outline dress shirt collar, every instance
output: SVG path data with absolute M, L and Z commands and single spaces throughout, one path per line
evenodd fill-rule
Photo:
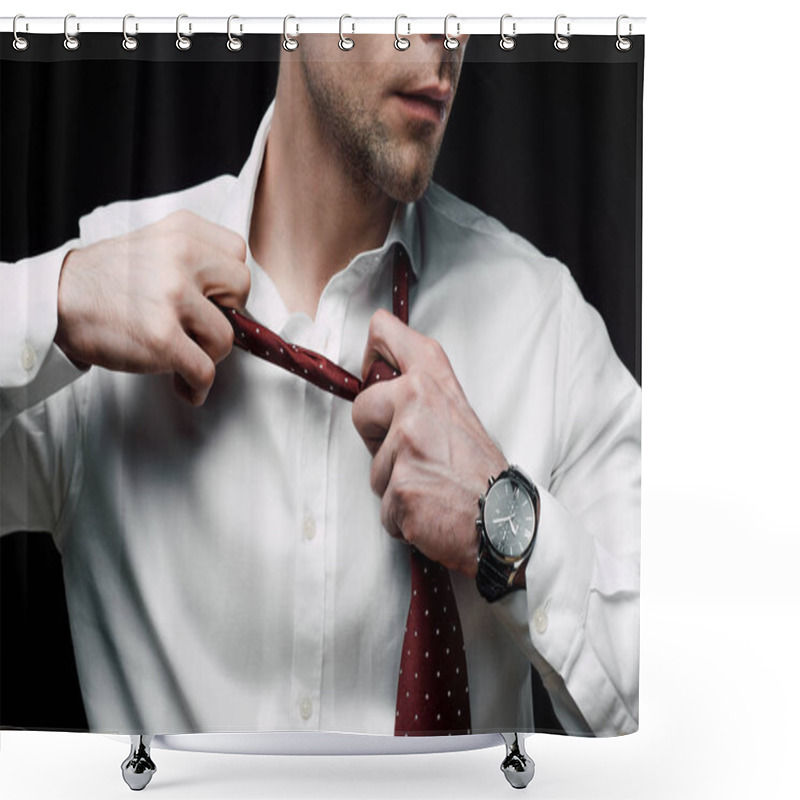
M 235 230 L 248 239 L 257 183 L 260 173 L 275 104 L 273 100 L 263 117 L 255 137 L 251 151 L 230 193 L 228 200 L 224 205 L 219 221 L 222 224 Z M 384 254 L 396 242 L 403 244 L 409 254 L 412 268 L 415 276 L 419 278 L 421 266 L 421 247 L 416 204 L 399 202 L 383 245 L 374 252 Z

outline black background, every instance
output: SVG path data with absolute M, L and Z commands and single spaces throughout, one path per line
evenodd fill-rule
M 280 48 L 278 37 L 249 37 L 240 53 L 228 53 L 224 36 L 196 36 L 190 51 L 177 52 L 172 35 L 147 36 L 137 51 L 124 52 L 117 35 L 85 35 L 78 51 L 69 54 L 58 36 L 30 36 L 31 46 L 22 54 L 10 48 L 11 36 L 0 37 L 0 260 L 10 262 L 51 249 L 77 234 L 77 219 L 98 205 L 122 198 L 146 197 L 189 186 L 224 172 L 236 174 L 248 154 L 256 128 L 274 93 Z M 554 50 L 551 36 L 521 36 L 514 51 L 501 52 L 494 37 L 472 37 L 467 49 L 461 81 L 434 179 L 568 265 L 587 299 L 602 313 L 619 356 L 639 381 L 641 372 L 641 111 L 644 41 L 636 36 L 630 53 L 618 53 L 612 37 L 576 37 L 565 54 Z M 87 728 L 72 655 L 59 556 L 47 534 L 13 534 L 0 540 L 0 726 L 82 731 Z

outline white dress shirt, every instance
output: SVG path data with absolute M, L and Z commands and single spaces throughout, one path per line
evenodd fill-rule
M 183 207 L 246 236 L 271 117 L 270 107 L 239 177 L 224 175 L 178 193 L 100 207 L 80 220 L 80 237 L 49 253 L 0 267 L 2 307 L 0 362 L 2 426 L 1 531 L 49 530 L 61 554 L 81 691 L 92 731 L 148 733 L 308 730 L 393 734 L 400 653 L 411 586 L 408 548 L 381 529 L 379 500 L 369 488 L 370 455 L 352 424 L 350 404 L 236 348 L 221 365 L 205 406 L 193 409 L 174 394 L 171 376 L 139 376 L 96 368 L 81 373 L 54 344 L 58 276 L 65 252 L 154 222 Z M 530 663 L 537 668 L 567 732 L 613 735 L 635 731 L 638 725 L 640 389 L 616 356 L 600 316 L 583 299 L 567 269 L 485 214 L 433 184 L 416 204 L 399 205 L 383 247 L 360 254 L 327 284 L 314 319 L 287 311 L 273 283 L 247 252 L 253 280 L 247 308 L 252 315 L 290 341 L 315 349 L 358 375 L 373 311 L 391 307 L 389 250 L 395 240 L 405 244 L 418 280 L 410 295 L 410 325 L 442 344 L 473 408 L 508 460 L 528 472 L 542 494 L 538 538 L 526 572 L 527 589 L 488 605 L 465 575 L 452 575 L 466 646 L 473 732 L 532 730 Z

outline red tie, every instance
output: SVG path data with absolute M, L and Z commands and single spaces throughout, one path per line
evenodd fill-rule
M 395 735 L 465 734 L 470 732 L 470 709 L 466 662 L 461 625 L 448 570 L 411 547 L 411 598 L 403 644 L 398 686 Z M 288 342 L 241 311 L 219 306 L 232 324 L 238 346 L 293 373 L 326 391 L 350 401 L 379 380 L 390 380 L 400 374 L 387 363 L 379 359 L 372 366 L 364 382 L 318 353 Z M 393 279 L 393 313 L 407 325 L 410 275 L 409 256 L 403 246 L 397 245 L 394 250 Z

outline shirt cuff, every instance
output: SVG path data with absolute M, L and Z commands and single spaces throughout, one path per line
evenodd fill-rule
M 53 345 L 58 319 L 57 301 L 59 281 L 62 264 L 68 252 L 81 244 L 78 239 L 73 239 L 55 250 L 11 264 L 0 264 L 0 385 L 4 390 L 25 387 L 34 382 L 45 367 L 54 373 L 46 378 L 42 386 L 50 390 L 55 385 L 63 386 L 82 372 L 76 367 L 67 368 L 64 354 Z
M 626 670 L 619 675 L 612 674 L 592 643 L 591 628 L 597 626 L 594 637 L 629 628 L 638 620 L 638 574 L 610 554 L 552 494 L 540 488 L 540 521 L 535 545 L 527 566 L 525 591 L 513 592 L 493 605 L 506 627 L 539 671 L 548 690 L 559 695 L 557 709 L 570 733 L 590 732 L 596 736 L 616 735 L 636 731 L 636 713 L 629 696 L 636 693 L 635 680 Z M 614 598 L 592 604 L 594 594 Z
M 588 598 L 594 570 L 594 540 L 549 492 L 537 487 L 540 495 L 540 518 L 535 545 L 526 568 L 526 605 L 529 634 L 536 651 L 562 676 L 584 625 Z
M 78 368 L 61 350 L 57 345 L 52 344 L 42 361 L 41 366 L 35 378 L 26 385 L 2 389 L 0 396 L 0 411 L 3 417 L 2 426 L 3 431 L 15 416 L 43 401 L 74 381 L 89 370 Z

